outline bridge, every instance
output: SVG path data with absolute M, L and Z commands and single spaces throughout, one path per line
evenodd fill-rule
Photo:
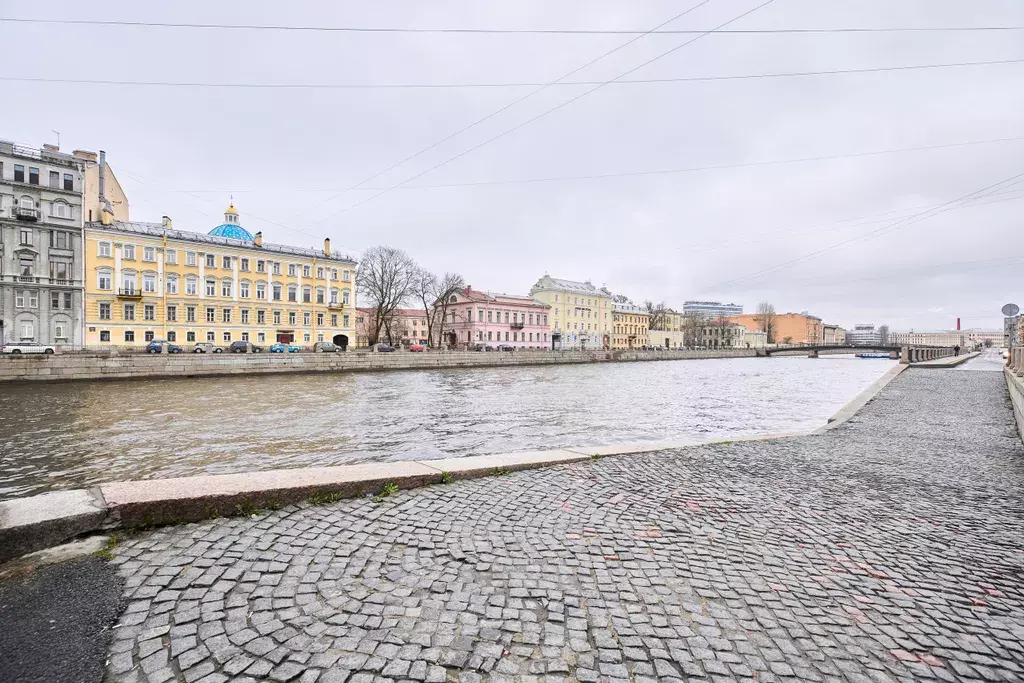
M 861 345 L 837 344 L 823 345 L 807 345 L 767 348 L 758 350 L 759 355 L 769 356 L 781 353 L 805 353 L 812 358 L 817 358 L 821 352 L 838 354 L 845 353 L 860 353 L 865 352 L 888 353 L 892 359 L 899 359 L 903 364 L 927 361 L 953 355 L 955 350 L 951 347 L 919 346 L 912 347 L 889 345 Z

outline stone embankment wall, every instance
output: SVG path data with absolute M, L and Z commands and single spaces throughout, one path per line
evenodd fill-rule
M 1008 389 L 1012 404 L 1012 407 L 1017 430 L 1023 441 L 1024 439 L 1024 380 L 1021 376 L 1024 372 L 1018 368 L 1019 366 L 1013 364 L 1004 370 Z M 1017 359 L 1022 355 L 1016 350 L 1014 358 Z
M 721 351 L 575 351 L 559 352 L 545 351 L 523 352 L 435 352 L 417 353 L 407 352 L 385 353 L 355 352 L 336 354 L 195 354 L 111 355 L 89 354 L 0 356 L 0 382 L 57 381 L 175 377 L 194 377 L 259 374 L 368 371 L 563 364 L 670 360 L 708 358 L 755 357 L 755 350 L 725 350 Z

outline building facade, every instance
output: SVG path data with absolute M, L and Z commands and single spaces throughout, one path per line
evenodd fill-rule
M 611 340 L 611 349 L 630 349 L 643 348 L 649 345 L 648 325 L 650 317 L 646 310 L 641 307 L 631 303 L 613 303 L 613 322 Z
M 767 344 L 767 333 L 762 331 L 752 331 L 740 325 L 743 329 L 741 339 L 742 347 L 750 349 L 759 349 L 764 348 Z
M 960 346 L 965 349 L 971 346 L 971 340 L 969 331 L 941 330 L 939 331 L 914 331 L 890 332 L 888 336 L 888 343 L 894 346 L 938 346 L 947 347 Z
M 26 148 L 7 141 L 0 141 L 0 343 L 26 341 L 73 347 L 82 345 L 83 274 L 82 201 L 84 178 L 84 162 L 48 144 L 41 149 Z
M 451 295 L 444 312 L 446 318 L 441 332 L 439 323 L 435 323 L 447 346 L 462 348 L 472 348 L 478 345 L 541 349 L 550 348 L 551 342 L 550 321 L 552 308 L 547 304 L 528 296 L 513 295 L 485 292 L 468 288 Z M 440 313 L 438 304 L 435 309 Z
M 856 346 L 882 345 L 882 333 L 872 324 L 855 324 L 852 330 L 849 330 L 846 335 L 846 339 L 849 344 Z
M 390 326 L 390 339 L 393 344 L 401 346 L 408 346 L 414 344 L 420 344 L 425 345 L 429 343 L 428 334 L 430 329 L 426 312 L 422 309 L 412 308 L 401 308 L 393 311 L 388 326 L 382 326 L 380 333 L 380 343 L 389 343 L 388 328 Z M 368 347 L 376 312 L 374 308 L 358 308 L 356 312 L 356 346 L 363 348 Z
M 843 328 L 837 325 L 829 324 L 822 324 L 823 338 L 823 344 L 828 345 L 844 345 L 847 341 L 847 331 Z
M 310 345 L 317 341 L 331 341 L 345 348 L 355 339 L 355 260 L 331 250 L 329 239 L 321 250 L 263 243 L 261 232 L 253 236 L 240 225 L 238 212 L 231 204 L 225 213 L 225 222 L 206 234 L 174 229 L 166 217 L 162 224 L 117 221 L 88 223 L 85 229 L 85 342 L 90 347 L 133 346 L 158 338 L 184 345 L 207 341 L 222 346 L 235 341 L 249 341 L 259 345 L 280 342 Z
M 807 313 L 786 313 L 775 315 L 774 326 L 774 338 L 768 343 L 781 344 L 814 345 L 823 343 L 824 336 L 822 320 Z M 747 329 L 753 331 L 758 331 L 762 330 L 761 316 L 757 314 L 745 314 L 730 318 L 731 321 L 741 324 Z
M 736 323 L 727 324 L 715 324 L 705 325 L 700 329 L 698 347 L 705 349 L 722 349 L 745 348 L 744 334 L 747 330 L 743 325 Z M 723 317 L 718 320 L 725 320 Z
M 724 304 L 720 302 L 712 301 L 685 301 L 683 308 L 683 315 L 698 314 L 702 314 L 709 319 L 738 316 L 743 314 L 743 306 L 732 303 Z
M 549 329 L 555 349 L 586 349 L 595 350 L 611 348 L 613 301 L 611 293 L 604 287 L 598 288 L 588 281 L 582 282 L 553 278 L 545 273 L 530 290 L 530 297 L 550 306 Z
M 114 221 L 130 221 L 130 209 L 128 199 L 110 165 L 106 162 L 105 153 L 101 150 L 98 156 L 94 151 L 75 150 L 72 155 L 84 162 L 84 180 L 82 213 L 85 222 L 101 222 L 104 209 Z

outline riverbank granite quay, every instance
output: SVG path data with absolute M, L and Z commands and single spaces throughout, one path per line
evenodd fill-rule
M 363 499 L 297 507 L 140 533 L 115 548 L 112 564 L 125 581 L 127 605 L 110 642 L 107 681 L 385 681 L 474 682 L 765 681 L 1024 680 L 1024 449 L 1014 429 L 1003 377 L 1000 373 L 967 369 L 903 372 L 851 420 L 824 434 L 609 458 Z

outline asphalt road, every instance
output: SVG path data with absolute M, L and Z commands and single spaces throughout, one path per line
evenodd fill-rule
M 0 582 L 0 678 L 5 683 L 90 683 L 103 681 L 106 650 L 111 638 L 111 629 L 122 609 L 123 581 L 106 561 L 92 556 L 39 568 L 26 575 Z

